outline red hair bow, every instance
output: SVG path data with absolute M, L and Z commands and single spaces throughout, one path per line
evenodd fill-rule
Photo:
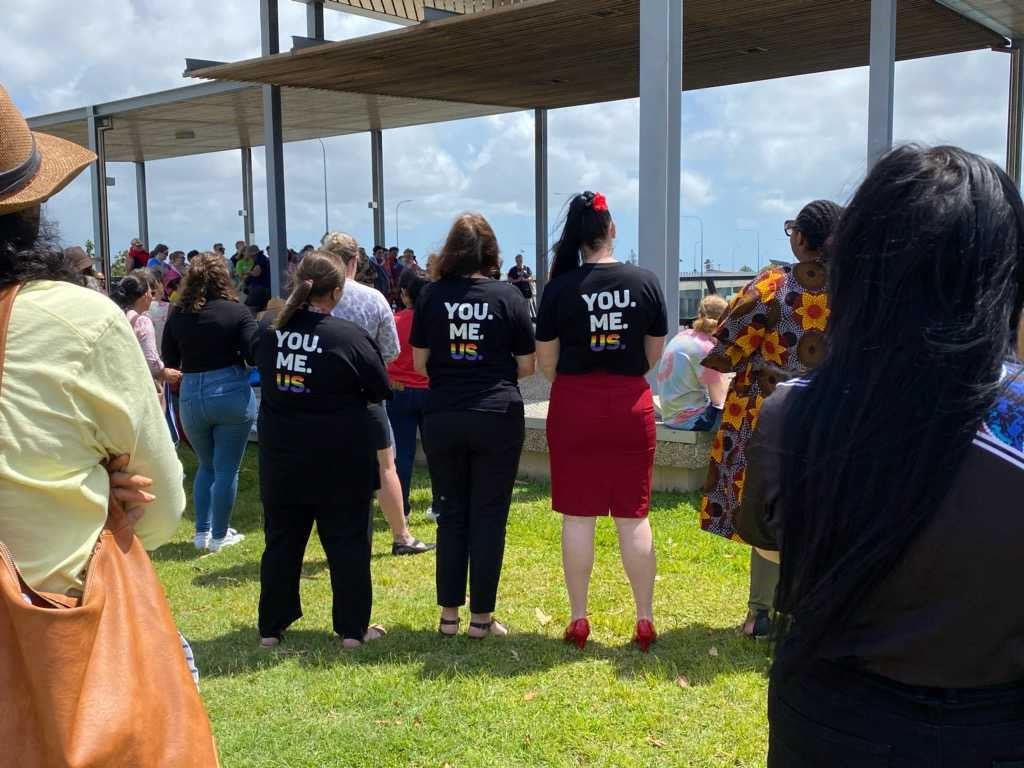
M 595 193 L 592 204 L 593 211 L 608 211 L 607 201 L 604 195 L 600 193 Z

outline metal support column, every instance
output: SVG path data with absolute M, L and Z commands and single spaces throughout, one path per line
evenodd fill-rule
M 248 246 L 253 243 L 255 230 L 252 158 L 252 150 L 249 146 L 240 148 L 242 171 L 242 195 L 243 207 L 242 211 L 243 223 L 243 239 Z
M 99 117 L 91 110 L 87 120 L 89 147 L 98 157 L 91 167 L 91 175 L 94 255 L 108 281 L 111 279 L 111 267 L 109 233 L 109 215 L 106 180 L 106 166 L 104 132 L 110 128 L 110 118 Z
M 374 245 L 387 246 L 386 240 L 384 206 L 383 163 L 382 130 L 375 129 L 370 131 L 371 145 L 372 199 Z
M 892 147 L 893 135 L 894 78 L 896 33 L 897 0 L 871 0 L 869 56 L 870 65 L 869 86 L 867 163 L 871 166 Z
M 324 27 L 324 6 L 322 0 L 310 0 L 306 6 L 306 22 L 307 30 L 306 37 L 313 39 L 322 40 L 325 38 Z
M 639 159 L 639 251 L 640 265 L 652 271 L 658 276 L 665 294 L 670 335 L 679 324 L 679 253 L 681 152 L 682 11 L 682 0 L 647 0 L 640 4 Z
M 1020 188 L 1022 179 L 1022 166 L 1024 155 L 1024 47 L 1024 40 L 1013 40 L 1011 54 L 1011 70 L 1007 138 L 1007 156 L 1006 171 Z
M 146 250 L 150 247 L 148 223 L 148 209 L 145 161 L 135 161 L 135 167 L 137 202 L 138 236 Z
M 536 109 L 534 113 L 535 129 L 535 252 L 537 299 L 538 305 L 548 278 L 549 267 L 548 260 L 549 251 L 548 242 L 548 155 L 547 151 L 548 123 L 546 109 Z
M 263 105 L 266 181 L 268 200 L 268 223 L 270 251 L 267 255 L 271 264 L 271 291 L 274 296 L 281 296 L 287 281 L 287 243 L 281 102 L 281 90 L 279 86 L 264 85 L 262 89 Z M 279 53 L 278 0 L 260 0 L 262 55 L 268 56 Z

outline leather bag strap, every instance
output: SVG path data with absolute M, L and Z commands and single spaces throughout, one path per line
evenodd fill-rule
M 6 287 L 0 290 L 0 389 L 2 389 L 3 374 L 8 328 L 14 300 L 20 286 L 17 283 Z

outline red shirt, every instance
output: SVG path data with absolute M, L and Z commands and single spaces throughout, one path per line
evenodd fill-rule
M 429 388 L 429 378 L 419 373 L 414 370 L 412 348 L 409 342 L 414 313 L 412 309 L 403 309 L 396 313 L 395 321 L 400 347 L 400 352 L 397 358 L 387 366 L 387 372 L 391 383 L 399 383 L 410 388 Z

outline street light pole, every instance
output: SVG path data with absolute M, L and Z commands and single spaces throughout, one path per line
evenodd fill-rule
M 700 246 L 700 299 L 704 298 L 705 282 L 703 278 L 704 268 L 703 233 L 703 222 L 701 217 L 694 215 L 681 215 L 681 219 L 689 219 L 697 221 L 699 228 L 699 238 L 698 242 Z
M 330 231 L 329 225 L 328 210 L 327 166 L 326 149 L 322 139 L 318 139 L 321 146 L 323 159 L 323 176 L 324 198 L 324 236 Z
M 395 208 L 395 226 L 396 230 L 395 241 L 395 247 L 399 246 L 398 239 L 399 241 L 399 209 L 402 204 L 407 203 L 414 202 L 410 199 L 406 199 L 397 202 Z

